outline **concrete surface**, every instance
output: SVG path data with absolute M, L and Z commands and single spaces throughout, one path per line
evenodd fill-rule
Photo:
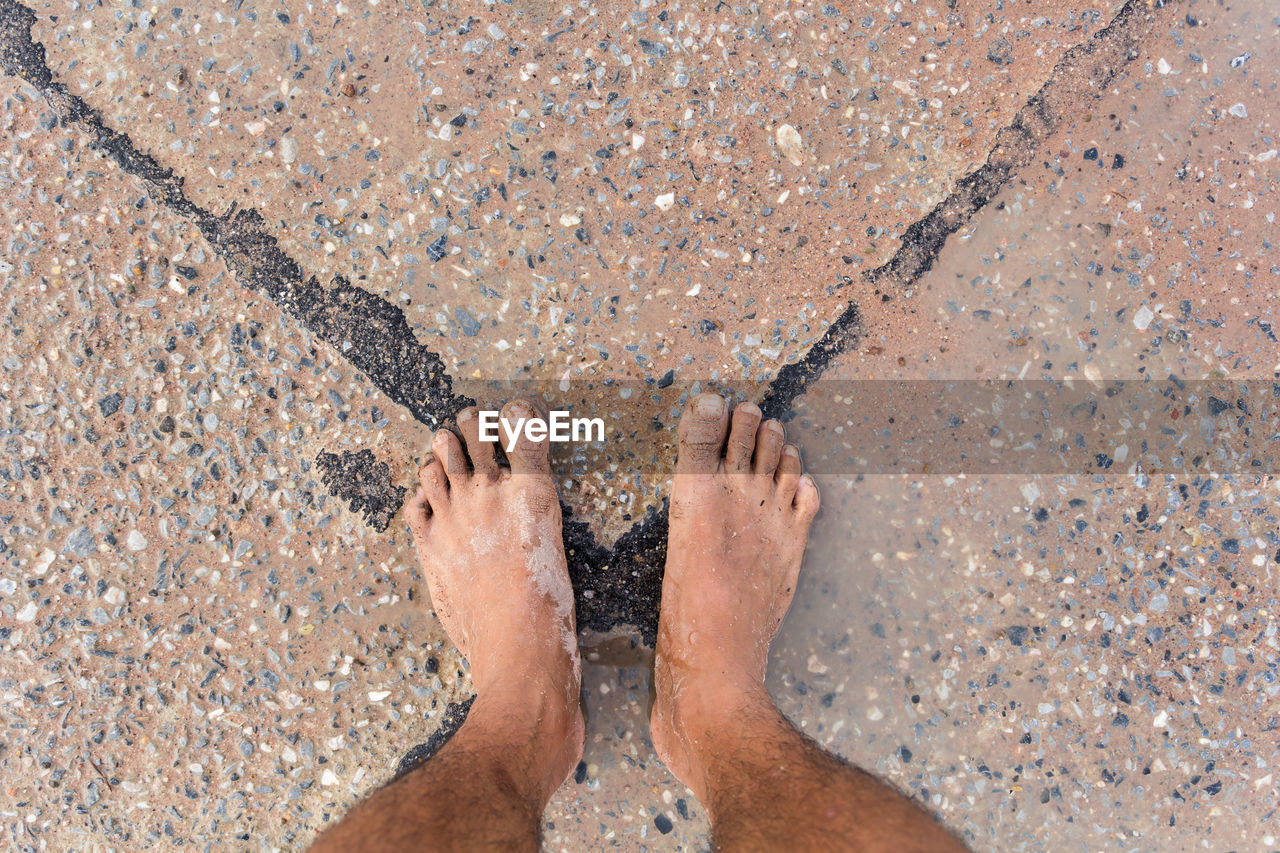
M 714 386 L 785 415 L 825 494 L 797 601 L 775 648 L 770 684 L 784 711 L 811 736 L 924 801 L 977 850 L 1276 850 L 1278 699 L 1275 286 L 1277 11 L 1268 3 L 661 4 L 207 3 L 158 5 L 0 0 L 3 327 L 0 616 L 4 843 L 16 849 L 296 849 L 389 776 L 414 745 L 441 741 L 470 693 L 465 666 L 431 614 L 398 508 L 429 430 L 467 403 L 531 392 L 609 420 L 607 441 L 557 454 L 579 608 L 589 629 L 587 755 L 546 814 L 547 849 L 703 850 L 709 842 L 704 810 L 659 764 L 647 739 L 647 638 L 652 636 L 675 414 L 692 389 Z M 1069 405 L 1038 427 L 1028 393 Z

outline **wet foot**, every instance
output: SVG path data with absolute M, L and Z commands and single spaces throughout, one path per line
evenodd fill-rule
M 457 424 L 463 440 L 445 428 L 434 433 L 429 454 L 419 473 L 419 487 L 406 510 L 433 605 L 445 630 L 468 661 L 479 707 L 483 705 L 548 748 L 530 772 L 544 774 L 552 791 L 574 769 L 581 755 L 585 730 L 579 703 L 580 667 L 572 594 L 562 542 L 561 511 L 549 464 L 549 442 L 530 442 L 523 434 L 508 456 L 510 468 L 498 465 L 497 444 L 479 441 L 479 421 L 475 407 L 459 412 Z M 506 419 L 536 415 L 532 404 L 516 400 L 502 410 Z
M 659 756 L 677 777 L 701 796 L 705 788 L 705 771 L 699 752 L 702 735 L 715 725 L 733 725 L 733 715 L 773 706 L 764 685 L 768 648 L 793 597 L 809 527 L 819 505 L 818 489 L 809 475 L 803 473 L 797 448 L 786 444 L 783 427 L 775 420 L 761 422 L 761 410 L 751 403 L 738 404 L 731 417 L 724 399 L 710 393 L 691 400 L 680 421 L 678 459 L 671 493 L 669 537 L 655 661 L 656 698 L 651 719 L 651 736 Z

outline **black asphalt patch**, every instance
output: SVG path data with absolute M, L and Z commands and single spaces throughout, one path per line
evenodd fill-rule
M 394 485 L 391 469 L 387 463 L 377 461 L 371 450 L 365 448 L 357 453 L 344 451 L 340 454 L 322 452 L 315 460 L 330 494 L 341 498 L 347 502 L 352 512 L 360 512 L 367 524 L 379 532 L 385 531 L 404 500 L 406 488 Z

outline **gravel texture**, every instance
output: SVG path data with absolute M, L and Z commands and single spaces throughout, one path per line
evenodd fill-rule
M 656 621 L 675 419 L 688 394 L 714 387 L 780 415 L 820 478 L 825 500 L 796 602 L 775 648 L 770 688 L 808 735 L 918 796 L 979 850 L 1250 850 L 1276 847 L 1278 495 L 1275 484 L 1275 288 L 1277 22 L 1267 4 L 1068 3 L 733 6 L 401 3 L 137 5 L 0 1 L 2 327 L 0 331 L 0 714 L 0 820 L 13 849 L 298 848 L 366 793 L 438 748 L 466 715 L 467 668 L 435 622 L 399 510 L 429 432 L 465 405 L 525 393 L 608 420 L 607 441 L 557 450 L 573 580 L 587 643 L 588 753 L 547 813 L 547 849 L 706 849 L 706 813 L 657 761 L 647 738 L 647 649 Z M 1073 408 L 1041 426 L 1036 394 Z

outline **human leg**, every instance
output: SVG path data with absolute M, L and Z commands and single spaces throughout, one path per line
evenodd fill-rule
M 819 506 L 818 490 L 776 421 L 761 422 L 760 410 L 752 404 L 738 405 L 731 418 L 723 399 L 705 393 L 691 402 L 680 423 L 679 454 L 670 503 L 670 529 L 655 666 L 656 698 L 652 719 L 652 738 L 660 757 L 710 811 L 716 845 L 723 850 L 829 850 L 944 851 L 964 849 L 960 843 L 916 805 L 874 777 L 828 753 L 798 732 L 778 711 L 764 685 L 768 648 L 793 597 L 809 526 Z
M 510 470 L 499 467 L 492 443 L 481 442 L 474 408 L 459 414 L 458 427 L 466 445 L 446 429 L 434 434 L 430 456 L 419 472 L 420 488 L 405 508 L 434 607 L 447 633 L 469 662 L 477 698 L 457 734 L 424 764 L 374 794 L 318 839 L 312 850 L 537 850 L 542 808 L 580 759 L 585 732 L 579 702 L 580 669 L 570 584 L 563 550 L 559 502 L 550 472 L 547 442 L 531 443 L 522 435 L 510 456 Z M 527 417 L 535 413 L 528 403 L 513 403 L 503 416 Z

